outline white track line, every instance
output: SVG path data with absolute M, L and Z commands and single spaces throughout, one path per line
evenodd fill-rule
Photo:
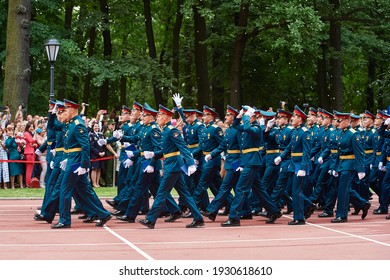
M 372 242 L 377 244 L 382 245 L 389 247 L 390 247 L 390 244 L 382 242 L 372 239 L 368 238 L 358 235 L 353 234 L 338 230 L 334 229 L 319 225 L 310 223 L 306 223 L 312 226 L 316 227 L 330 231 L 346 235 L 352 237 L 362 239 L 366 241 Z
M 107 226 L 105 224 L 104 228 L 113 235 L 122 241 L 134 250 L 140 254 L 148 260 L 154 260 L 153 258 L 142 250 L 126 239 L 112 230 Z

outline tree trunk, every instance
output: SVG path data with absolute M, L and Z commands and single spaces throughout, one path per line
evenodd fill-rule
M 67 87 L 67 71 L 61 71 L 61 73 L 59 81 L 59 86 L 57 99 L 58 99 L 62 100 L 65 96 L 66 97 L 77 102 L 78 102 L 78 92 L 73 90 L 71 92 L 67 97 L 66 91 Z M 65 5 L 65 10 L 64 27 L 67 31 L 71 30 L 72 26 L 72 17 L 73 11 L 74 1 L 67 1 L 63 4 Z M 67 32 L 64 36 L 65 39 L 71 39 L 71 33 Z
M 88 103 L 89 101 L 89 97 L 92 92 L 91 91 L 91 85 L 92 75 L 89 71 L 86 76 L 84 80 L 83 103 Z M 88 38 L 89 42 L 88 49 L 88 57 L 92 57 L 94 55 L 95 49 L 96 36 L 97 36 L 95 27 L 91 27 L 89 31 Z
M 31 14 L 31 0 L 15 0 L 13 1 L 9 1 L 7 25 L 6 55 L 4 89 L 3 100 L 3 104 L 9 106 L 11 114 L 14 115 L 17 109 L 21 103 L 27 104 L 28 98 L 30 78 L 31 76 L 31 67 L 29 61 L 29 30 Z
M 173 91 L 176 92 L 178 88 L 179 82 L 179 64 L 180 42 L 180 32 L 183 19 L 183 15 L 180 10 L 183 3 L 183 0 L 178 0 L 177 2 L 176 19 L 173 29 L 172 48 L 172 69 L 174 77 L 175 78 L 173 82 Z
M 213 106 L 218 114 L 219 114 L 220 118 L 223 118 L 225 111 L 225 104 L 224 99 L 225 89 L 223 85 L 223 79 L 218 75 L 214 75 L 211 81 L 211 94 L 212 102 Z M 212 65 L 214 73 L 220 73 L 219 69 L 220 65 L 223 65 L 222 58 L 223 60 L 223 53 L 220 48 L 212 48 Z M 218 19 L 212 24 L 211 31 L 214 34 L 221 35 L 221 31 L 222 29 Z M 216 8 L 220 6 L 221 2 L 220 0 L 212 0 L 211 3 L 211 9 Z
M 150 4 L 150 0 L 144 0 L 144 12 L 146 31 L 148 45 L 149 53 L 151 59 L 157 61 L 157 55 L 154 38 L 153 28 L 152 24 L 152 20 Z M 155 81 L 151 81 L 153 82 L 153 88 L 155 103 L 156 106 L 163 103 L 161 90 L 155 85 Z
M 327 71 L 326 50 L 326 45 L 322 43 L 321 47 L 322 53 L 322 57 L 317 59 L 317 90 L 319 98 L 319 106 L 327 110 L 331 110 L 331 103 L 328 95 L 327 80 Z
M 109 60 L 111 59 L 112 51 L 112 47 L 110 30 L 109 21 L 109 10 L 108 1 L 106 0 L 100 0 L 100 9 L 103 15 L 103 20 L 102 18 L 103 26 L 103 52 L 104 58 L 105 60 Z M 105 80 L 100 88 L 99 103 L 99 107 L 101 107 L 97 109 L 108 109 L 109 84 L 109 80 L 105 78 Z
M 376 60 L 371 55 L 368 60 L 368 82 L 366 91 L 367 99 L 367 104 L 366 109 L 375 114 L 374 109 L 375 105 L 374 100 L 374 91 L 372 85 L 372 84 L 375 80 L 376 64 Z
M 198 0 L 197 4 L 193 6 L 194 18 L 195 48 L 194 52 L 195 56 L 196 78 L 197 86 L 198 105 L 198 109 L 202 109 L 204 104 L 210 106 L 210 94 L 209 90 L 208 69 L 208 58 L 207 47 L 204 43 L 207 38 L 206 22 L 205 18 L 201 15 L 199 11 L 203 6 L 204 4 L 202 0 Z
M 338 110 L 343 110 L 343 98 L 342 71 L 341 50 L 342 46 L 341 37 L 341 21 L 332 19 L 330 21 L 330 49 L 332 54 L 330 60 L 330 92 L 331 108 Z M 333 5 L 333 14 L 335 15 L 339 14 L 340 4 L 340 0 L 329 0 L 329 3 Z
M 230 79 L 230 91 L 229 95 L 230 99 L 230 105 L 236 108 L 240 107 L 242 101 L 241 92 L 241 81 L 242 65 L 242 61 L 246 44 L 248 39 L 248 33 L 243 29 L 247 26 L 249 13 L 249 5 L 248 1 L 244 0 L 241 3 L 241 4 L 237 22 L 236 24 L 241 30 L 236 36 L 234 44 L 232 56 L 231 55 L 230 71 L 229 75 Z

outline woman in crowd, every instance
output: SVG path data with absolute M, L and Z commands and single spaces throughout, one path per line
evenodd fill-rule
M 105 153 L 104 146 L 100 146 L 98 143 L 99 138 L 100 139 L 104 139 L 104 138 L 103 134 L 99 131 L 99 124 L 95 122 L 92 126 L 92 129 L 89 135 L 90 143 L 90 158 L 92 162 L 91 163 L 91 182 L 93 187 L 100 187 L 99 183 L 101 175 L 101 172 L 104 167 L 104 161 L 100 160 L 95 160 L 104 157 Z
M 0 183 L 3 183 L 3 188 L 6 189 L 7 189 L 9 181 L 9 171 L 8 162 L 5 160 L 8 160 L 7 152 L 6 150 L 4 133 L 2 128 L 0 128 L 0 161 L 1 159 L 0 166 Z
M 26 125 L 25 129 L 24 136 L 26 143 L 24 150 L 24 153 L 26 161 L 26 165 L 25 180 L 26 186 L 30 186 L 30 185 L 35 158 L 35 150 L 38 146 L 36 141 L 33 136 L 33 133 L 35 129 L 34 124 L 30 122 L 29 121 Z
M 6 129 L 7 137 L 6 141 L 5 142 L 5 146 L 8 151 L 9 156 L 9 160 L 18 160 L 22 159 L 20 157 L 19 146 L 16 141 L 14 135 L 14 129 L 12 125 L 8 125 Z M 10 185 L 13 190 L 15 187 L 15 177 L 17 177 L 20 188 L 23 188 L 23 179 L 24 167 L 22 163 L 18 162 L 9 162 L 10 180 Z
M 48 150 L 45 150 L 41 155 L 37 156 L 38 161 L 40 161 L 41 170 L 39 178 L 41 188 L 45 188 L 45 178 L 47 170 L 46 151 Z M 45 134 L 42 128 L 37 128 L 35 133 L 34 136 L 34 137 L 37 142 L 38 147 L 42 145 L 45 142 L 46 138 Z

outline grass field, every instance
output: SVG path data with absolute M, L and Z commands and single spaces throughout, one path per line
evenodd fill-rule
M 0 189 L 0 199 L 4 198 L 8 199 L 15 198 L 43 198 L 45 190 L 46 189 L 38 188 L 24 188 L 22 189 L 18 188 L 14 188 L 16 189 L 11 189 L 3 190 L 5 189 Z M 113 197 L 115 196 L 117 192 L 117 188 L 115 187 L 102 187 L 100 188 L 94 188 L 95 191 L 99 197 Z

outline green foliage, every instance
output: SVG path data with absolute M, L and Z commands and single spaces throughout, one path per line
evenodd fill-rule
M 143 1 L 135 0 L 122 1 L 114 0 L 109 1 L 109 25 L 105 25 L 98 1 L 32 0 L 33 11 L 30 29 L 30 49 L 32 76 L 29 97 L 29 109 L 33 113 L 45 114 L 47 100 L 50 80 L 50 65 L 45 54 L 44 45 L 49 38 L 57 38 L 62 45 L 55 67 L 55 92 L 64 91 L 66 96 L 76 96 L 82 101 L 86 75 L 91 74 L 90 110 L 92 114 L 99 109 L 99 88 L 106 81 L 110 81 L 110 92 L 107 98 L 109 106 L 118 106 L 121 94 L 120 79 L 126 77 L 126 102 L 130 104 L 134 100 L 154 104 L 153 88 L 157 87 L 162 91 L 164 99 L 171 104 L 170 95 L 174 90 L 183 93 L 189 105 L 196 105 L 196 76 L 194 64 L 194 38 L 193 7 L 197 6 L 201 15 L 206 19 L 208 37 L 204 44 L 208 47 L 209 79 L 217 82 L 227 93 L 230 87 L 230 70 L 234 43 L 238 33 L 247 35 L 240 77 L 240 86 L 242 90 L 242 101 L 263 108 L 279 106 L 279 100 L 286 100 L 289 106 L 306 103 L 319 107 L 318 83 L 318 59 L 323 55 L 320 46 L 324 46 L 328 72 L 330 65 L 329 61 L 339 54 L 343 64 L 342 78 L 345 110 L 361 111 L 365 108 L 367 87 L 374 89 L 376 106 L 389 104 L 390 68 L 388 58 L 390 54 L 389 33 L 390 2 L 383 0 L 353 0 L 341 1 L 340 9 L 336 10 L 328 1 L 276 0 L 184 0 L 181 9 L 183 16 L 180 35 L 179 64 L 179 76 L 176 82 L 172 70 L 173 57 L 172 34 L 176 18 L 177 0 L 165 0 L 151 1 L 154 37 L 158 60 L 150 59 L 146 38 Z M 329 48 L 329 22 L 336 19 L 342 24 L 342 53 L 338 54 Z M 5 58 L 7 12 L 0 13 L 0 61 L 4 68 Z M 112 49 L 111 57 L 104 57 L 102 33 L 106 28 L 110 30 Z M 237 26 L 237 17 L 243 4 L 249 4 L 248 23 L 242 27 Z M 66 29 L 64 25 L 66 4 L 74 3 L 71 29 Z M 367 60 L 374 57 L 376 64 L 376 75 L 374 81 L 369 82 Z M 90 32 L 93 27 L 97 30 L 93 54 L 89 56 L 88 51 L 91 43 Z M 0 10 L 7 11 L 8 1 L 0 0 Z M 1 96 L 5 69 L 1 69 L 0 82 L 0 98 Z M 225 93 L 225 104 L 230 101 Z M 329 73 L 326 82 L 330 84 Z

